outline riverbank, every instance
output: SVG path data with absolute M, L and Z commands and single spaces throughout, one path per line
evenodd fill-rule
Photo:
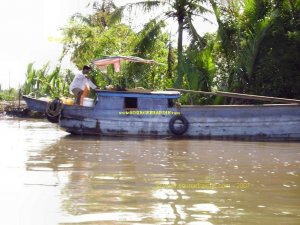
M 0 116 L 6 115 L 15 117 L 19 117 L 38 118 L 46 118 L 44 114 L 30 111 L 27 107 L 26 103 L 22 100 L 20 101 L 16 100 L 18 101 L 0 101 Z

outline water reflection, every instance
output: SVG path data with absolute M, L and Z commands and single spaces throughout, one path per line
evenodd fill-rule
M 105 138 L 69 136 L 53 127 L 24 121 L 13 129 L 19 131 L 22 142 L 17 153 L 11 156 L 11 161 L 23 154 L 22 162 L 17 163 L 24 166 L 17 169 L 23 177 L 20 187 L 26 189 L 28 197 L 21 204 L 31 207 L 31 210 L 45 214 L 44 209 L 48 211 L 46 217 L 52 216 L 51 224 L 201 224 L 205 225 L 230 224 L 300 224 L 300 218 L 300 180 L 299 176 L 300 166 L 300 143 L 219 141 L 193 140 Z M 39 218 L 22 220 L 29 222 L 21 224 L 41 224 L 42 218 L 35 216 Z M 28 198 L 38 201 L 41 209 L 32 208 L 37 204 L 27 202 Z M 15 148 L 15 144 L 10 144 L 11 148 Z M 6 169 L 10 174 L 13 169 Z M 6 147 L 6 151 L 11 151 Z

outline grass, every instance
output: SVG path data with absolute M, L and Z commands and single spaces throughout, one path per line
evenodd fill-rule
M 17 100 L 18 96 L 18 94 L 17 90 L 16 90 L 12 88 L 13 89 L 7 90 L 1 90 L 0 93 L 0 101 L 12 101 Z

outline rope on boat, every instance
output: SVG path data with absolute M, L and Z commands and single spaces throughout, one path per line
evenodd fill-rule
M 61 113 L 62 110 L 64 105 L 63 105 L 62 101 L 58 98 L 55 98 L 53 101 L 48 103 L 46 109 L 46 113 L 47 117 L 53 118 L 56 117 L 58 118 Z

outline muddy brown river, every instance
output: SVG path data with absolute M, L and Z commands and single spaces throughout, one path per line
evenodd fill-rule
M 106 224 L 157 224 L 222 225 L 226 224 L 249 225 L 258 224 L 283 225 L 300 224 L 300 142 L 265 142 L 226 140 L 190 140 L 127 138 L 90 137 L 72 136 L 58 129 L 56 125 L 40 120 L 0 118 L 1 153 L 0 162 L 0 225 L 36 225 L 77 224 L 91 225 Z

